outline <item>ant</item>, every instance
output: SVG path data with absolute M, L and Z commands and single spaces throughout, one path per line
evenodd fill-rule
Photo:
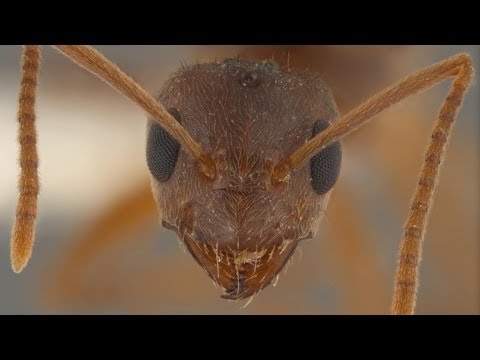
M 237 59 L 212 64 L 194 65 L 178 71 L 164 86 L 158 102 L 95 49 L 84 46 L 55 46 L 59 51 L 118 90 L 143 108 L 149 116 L 147 143 L 147 160 L 152 176 L 152 188 L 164 226 L 175 230 L 195 259 L 225 291 L 224 297 L 234 299 L 250 297 L 271 283 L 302 239 L 313 237 L 338 177 L 342 155 L 339 141 L 368 122 L 371 117 L 407 97 L 427 89 L 452 76 L 454 81 L 435 125 L 407 220 L 399 254 L 392 311 L 396 314 L 411 314 L 414 310 L 422 243 L 441 164 L 452 125 L 473 76 L 473 67 L 470 57 L 465 54 L 454 56 L 411 75 L 382 91 L 343 116 L 339 116 L 332 96 L 322 81 L 305 72 L 279 68 L 274 62 L 253 62 Z M 20 195 L 12 238 L 12 265 L 15 271 L 21 271 L 31 255 L 34 236 L 38 189 L 35 119 L 35 105 L 40 49 L 36 46 L 26 46 L 24 50 L 19 115 L 19 130 L 21 176 L 19 185 Z

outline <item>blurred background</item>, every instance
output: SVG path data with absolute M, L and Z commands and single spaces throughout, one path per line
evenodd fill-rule
M 50 48 L 44 48 L 38 100 L 38 122 L 41 189 L 36 242 L 32 259 L 24 271 L 16 276 L 10 268 L 9 239 L 17 196 L 16 183 L 18 175 L 16 133 L 17 95 L 21 46 L 0 46 L 0 314 L 100 314 L 385 314 L 390 309 L 397 252 L 407 211 L 432 125 L 448 89 L 448 82 L 392 108 L 343 142 L 343 165 L 339 181 L 317 238 L 300 245 L 287 272 L 282 272 L 277 285 L 266 288 L 244 309 L 245 301 L 234 302 L 223 300 L 207 275 L 179 245 L 173 232 L 160 228 L 148 185 L 148 171 L 145 158 L 145 117 L 142 111 L 107 86 Z M 101 51 L 153 94 L 157 93 L 165 79 L 183 63 L 207 62 L 234 56 L 262 59 L 271 58 L 286 66 L 302 68 L 320 74 L 332 89 L 341 112 L 345 112 L 381 88 L 416 70 L 459 52 L 467 52 L 473 57 L 479 74 L 480 46 L 97 46 Z M 426 235 L 417 306 L 418 314 L 480 314 L 479 180 L 480 90 L 477 78 L 466 98 L 455 125 Z

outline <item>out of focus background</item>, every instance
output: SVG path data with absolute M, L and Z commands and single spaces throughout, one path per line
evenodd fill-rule
M 136 106 L 50 48 L 44 48 L 38 100 L 38 120 L 41 190 L 35 249 L 29 265 L 21 274 L 14 274 L 10 268 L 9 239 L 17 199 L 16 184 L 18 174 L 16 132 L 17 93 L 19 85 L 20 46 L 0 46 L 0 314 L 55 314 L 59 313 L 106 314 L 380 314 L 389 312 L 392 294 L 396 255 L 416 178 L 435 117 L 448 89 L 448 82 L 394 107 L 344 141 L 344 155 L 341 176 L 317 238 L 299 246 L 292 265 L 281 275 L 277 285 L 266 288 L 244 309 L 245 301 L 233 302 L 223 300 L 207 275 L 179 245 L 173 232 L 160 228 L 148 187 L 148 171 L 144 154 L 145 116 Z M 320 74 L 331 87 L 341 112 L 347 111 L 370 95 L 403 76 L 459 52 L 467 52 L 473 57 L 479 74 L 480 46 L 97 46 L 101 51 L 154 95 L 165 79 L 183 63 L 207 62 L 235 56 L 263 59 L 271 58 L 286 66 L 302 68 Z M 426 235 L 417 306 L 418 314 L 480 314 L 479 178 L 480 90 L 477 78 L 466 98 L 455 125 Z

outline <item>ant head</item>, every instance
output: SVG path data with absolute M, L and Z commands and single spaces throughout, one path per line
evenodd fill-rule
M 314 136 L 328 127 L 338 114 L 333 99 L 323 82 L 306 72 L 281 68 L 271 61 L 257 62 L 232 59 L 219 63 L 188 66 L 175 73 L 164 86 L 160 95 L 160 101 L 170 113 L 200 144 L 214 164 L 214 176 L 206 176 L 199 165 L 168 133 L 153 121 L 149 122 L 147 138 L 147 161 L 152 177 L 152 185 L 164 226 L 175 230 L 195 259 L 225 291 L 224 297 L 234 299 L 249 297 L 268 285 L 286 264 L 300 241 L 313 236 L 339 174 L 341 155 L 340 145 L 335 143 L 324 149 L 306 163 L 288 171 L 284 181 L 279 183 L 272 180 L 275 167 Z

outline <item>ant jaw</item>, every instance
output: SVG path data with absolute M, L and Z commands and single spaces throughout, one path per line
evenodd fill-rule
M 183 236 L 183 240 L 192 256 L 214 281 L 223 288 L 224 294 L 220 297 L 230 300 L 240 300 L 253 296 L 264 288 L 270 285 L 287 263 L 297 246 L 299 242 L 298 240 L 285 240 L 278 244 L 263 247 L 254 251 L 250 251 L 246 249 L 219 248 L 218 245 L 214 246 L 209 242 L 201 242 L 194 239 L 195 235 L 191 235 L 187 233 Z
M 268 191 L 256 190 L 247 193 L 230 189 L 221 188 L 204 194 L 185 203 L 182 208 L 177 210 L 177 221 L 169 221 L 177 234 L 195 260 L 224 291 L 223 298 L 235 300 L 247 298 L 257 293 L 272 282 L 286 264 L 301 240 L 312 237 L 312 230 L 314 225 L 313 208 L 308 206 L 299 207 L 297 203 L 292 203 Z

